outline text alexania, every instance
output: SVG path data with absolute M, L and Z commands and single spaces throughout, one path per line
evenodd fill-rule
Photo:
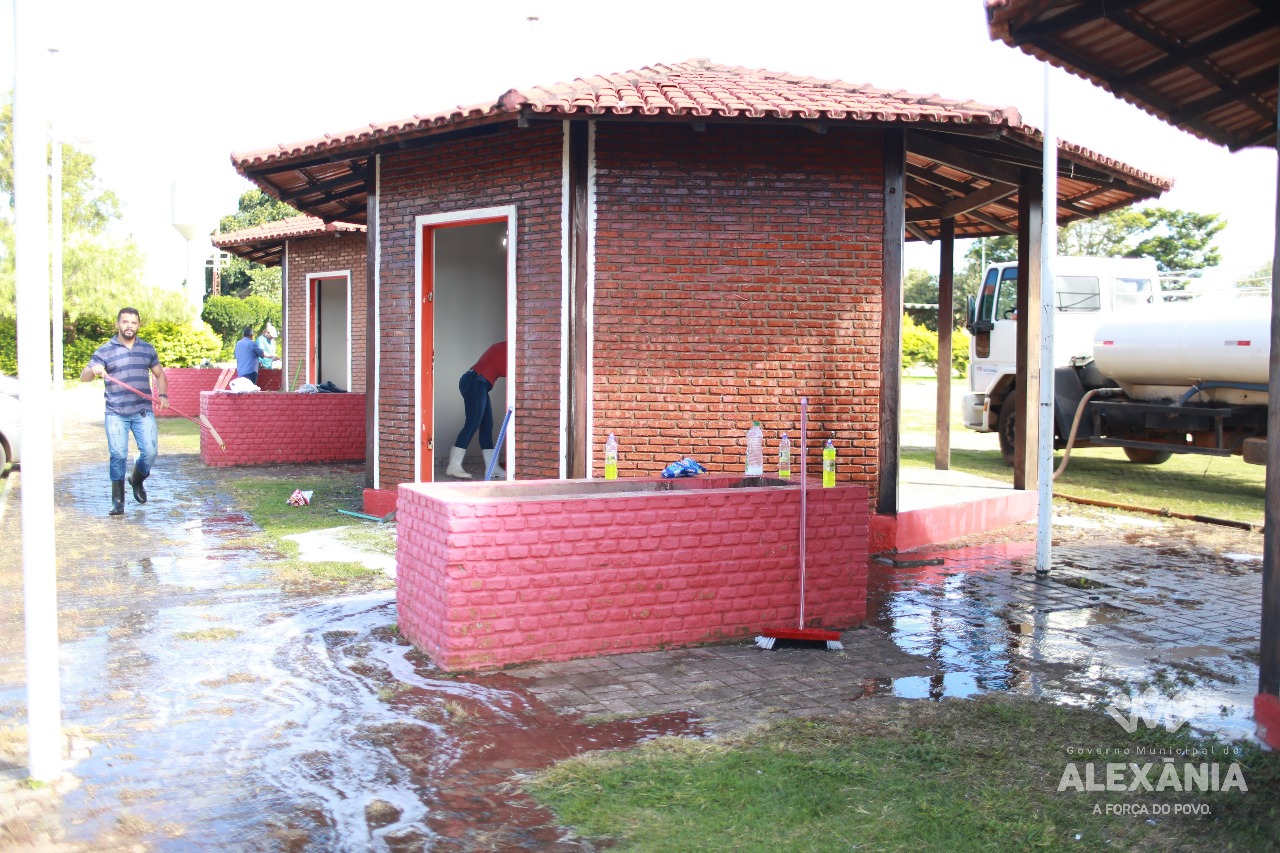
M 1223 774 L 1220 763 L 1182 763 L 1180 776 L 1178 766 L 1172 758 L 1164 758 L 1161 763 L 1139 764 L 1135 762 L 1096 764 L 1092 762 L 1082 763 L 1083 771 L 1073 762 L 1066 765 L 1057 790 L 1126 792 L 1141 791 L 1221 791 L 1238 790 L 1246 793 L 1248 789 L 1239 764 L 1231 763 Z

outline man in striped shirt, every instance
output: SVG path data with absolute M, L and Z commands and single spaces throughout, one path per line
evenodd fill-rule
M 130 480 L 135 501 L 146 504 L 147 497 L 143 483 L 149 475 L 158 450 L 158 432 L 152 406 L 150 376 L 154 376 L 158 402 L 163 410 L 168 407 L 167 380 L 154 346 L 136 337 L 141 321 L 137 309 L 125 307 L 117 315 L 117 335 L 96 350 L 80 376 L 82 383 L 108 376 L 128 387 L 109 381 L 105 383 L 105 427 L 109 451 L 109 472 L 112 485 L 112 505 L 109 515 L 122 515 L 129 434 L 133 434 L 138 450 Z

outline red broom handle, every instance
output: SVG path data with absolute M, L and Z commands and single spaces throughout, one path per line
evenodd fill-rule
M 225 451 L 225 445 L 220 436 L 206 417 L 202 415 L 198 418 L 189 415 L 167 404 L 167 408 L 175 414 L 208 429 L 219 446 Z M 150 401 L 155 405 L 160 406 L 159 401 L 151 395 L 147 394 L 124 382 L 104 373 L 103 378 L 128 390 Z

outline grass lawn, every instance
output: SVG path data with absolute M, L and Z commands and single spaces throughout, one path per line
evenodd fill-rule
M 1102 780 L 1109 759 L 1067 753 L 1067 746 L 1095 750 L 1115 748 L 1226 749 L 1186 734 L 1140 728 L 1130 736 L 1102 711 L 1060 707 L 1046 702 L 994 695 L 975 699 L 865 706 L 839 718 L 785 721 L 727 740 L 660 739 L 624 752 L 593 752 L 560 763 L 527 782 L 528 791 L 579 833 L 626 851 L 732 850 L 737 851 L 880 851 L 1173 850 L 1274 850 L 1280 842 L 1280 761 L 1248 745 L 1233 753 L 1174 759 L 1180 775 L 1185 762 L 1218 762 L 1223 780 L 1235 761 L 1248 790 L 1099 792 L 1060 787 L 1071 762 L 1083 778 L 1091 760 Z M 1155 765 L 1148 778 L 1154 784 L 1161 780 L 1162 757 L 1126 759 Z M 1210 809 L 1208 815 L 1173 815 L 1176 806 Z M 1167 804 L 1170 815 L 1151 815 Z
M 1090 448 L 1072 451 L 1067 467 L 1054 483 L 1054 491 L 1059 494 L 1258 524 L 1263 522 L 1265 491 L 1265 467 L 1246 463 L 1239 457 L 1176 454 L 1162 465 L 1136 465 L 1128 461 L 1119 448 Z M 1000 480 L 1012 480 L 1012 469 L 1003 462 L 993 435 L 991 450 L 952 449 L 952 469 Z M 927 408 L 905 405 L 902 417 L 905 430 L 934 431 L 934 411 L 932 401 Z M 907 447 L 900 454 L 903 467 L 934 467 L 934 450 Z M 918 394 L 903 396 L 909 399 L 934 399 L 924 386 L 935 387 L 933 379 L 909 378 L 903 381 L 918 386 Z M 951 430 L 958 435 L 968 432 L 954 411 Z M 1055 467 L 1061 463 L 1062 451 L 1055 453 Z
M 262 531 L 262 544 L 286 556 L 286 560 L 271 562 L 271 567 L 284 583 L 293 590 L 299 590 L 315 583 L 331 591 L 335 586 L 370 582 L 377 586 L 389 583 L 381 573 L 358 563 L 334 561 L 304 561 L 298 558 L 299 545 L 284 537 L 331 528 L 343 528 L 334 536 L 342 543 L 368 553 L 393 554 L 395 549 L 395 525 L 368 522 L 338 513 L 339 509 L 359 512 L 362 508 L 363 471 L 356 466 L 303 465 L 291 467 L 289 477 L 263 473 L 250 469 L 228 469 L 224 482 L 239 504 Z M 200 426 L 184 419 L 160 419 L 158 423 L 163 453 L 198 453 L 200 449 Z M 292 507 L 286 502 L 295 489 L 312 492 L 312 503 L 302 507 Z

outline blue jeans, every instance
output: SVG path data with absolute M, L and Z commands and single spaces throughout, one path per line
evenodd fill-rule
M 467 371 L 459 380 L 459 390 L 463 398 L 465 415 L 464 425 L 455 441 L 455 447 L 466 449 L 478 430 L 480 447 L 485 450 L 494 449 L 492 408 L 489 397 L 491 386 L 486 379 L 473 371 Z
M 120 416 L 109 413 L 105 414 L 105 425 L 110 459 L 109 468 L 111 481 L 125 480 L 126 475 L 129 433 L 133 434 L 138 452 L 135 465 L 144 477 L 149 475 L 158 451 L 158 437 L 156 420 L 152 411 L 145 411 L 129 416 Z

